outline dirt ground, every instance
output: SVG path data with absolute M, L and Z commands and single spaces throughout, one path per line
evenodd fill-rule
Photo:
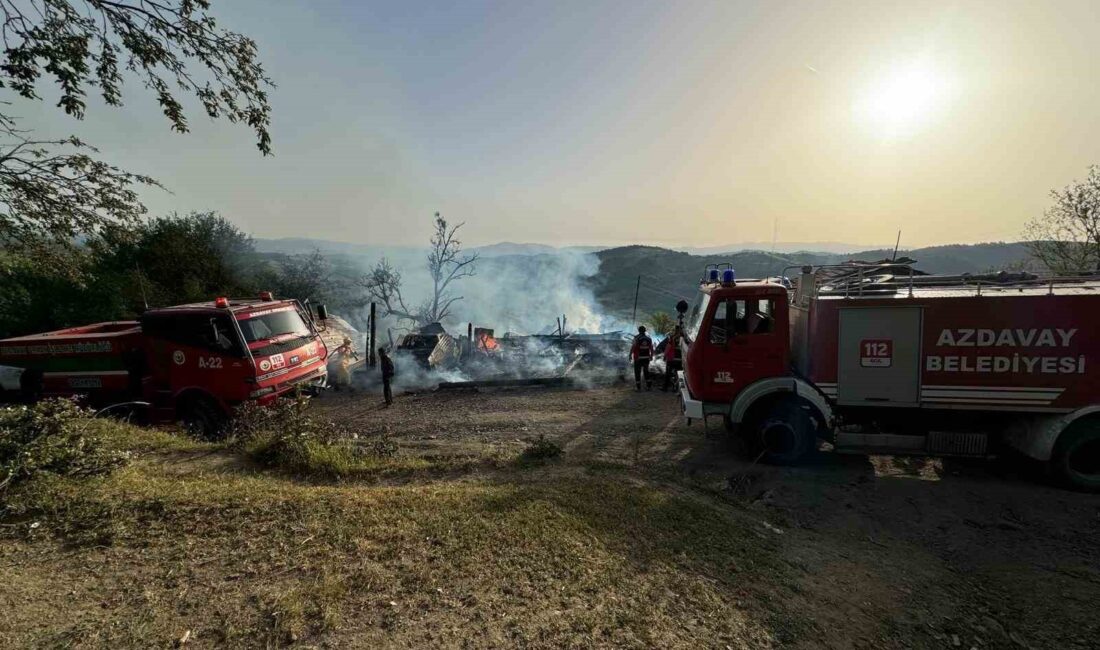
M 623 384 L 587 390 L 525 389 L 400 394 L 393 408 L 383 409 L 379 396 L 369 392 L 328 394 L 316 405 L 365 433 L 387 433 L 409 452 L 431 458 L 512 458 L 540 435 L 565 447 L 563 467 L 616 466 L 673 489 L 690 490 L 756 516 L 759 525 L 749 532 L 774 544 L 797 576 L 796 604 L 809 619 L 822 647 L 1100 648 L 1100 496 L 1074 493 L 1048 486 L 1034 467 L 1015 461 L 967 461 L 885 456 L 848 456 L 823 452 L 801 467 L 785 468 L 755 465 L 731 452 L 720 428 L 683 424 L 674 393 L 637 393 Z

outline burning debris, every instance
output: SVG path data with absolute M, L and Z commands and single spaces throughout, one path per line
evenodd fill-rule
M 425 326 L 416 332 L 405 335 L 397 347 L 397 355 L 410 357 L 421 367 L 433 370 L 441 370 L 453 368 L 460 364 L 463 356 L 462 346 L 457 339 L 448 334 L 440 323 L 436 322 Z
M 631 336 L 622 331 L 591 334 L 564 331 L 565 318 L 560 318 L 556 328 L 547 334 L 518 334 L 509 332 L 497 338 L 493 328 L 468 326 L 466 335 L 457 337 L 447 332 L 440 323 L 432 323 L 401 337 L 395 346 L 394 359 L 398 367 L 396 384 L 405 389 L 438 387 L 445 389 L 486 386 L 545 385 L 586 385 L 602 380 L 623 378 L 630 346 Z M 374 383 L 376 379 L 367 367 L 359 366 L 357 376 L 359 383 Z

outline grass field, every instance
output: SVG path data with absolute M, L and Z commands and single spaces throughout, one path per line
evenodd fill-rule
M 18 521 L 6 521 L 0 552 L 0 605 L 6 614 L 0 623 L 0 646 L 165 647 L 184 639 L 195 646 L 314 645 L 375 646 L 699 646 L 764 647 L 795 638 L 805 624 L 784 604 L 792 588 L 769 540 L 744 531 L 752 523 L 696 494 L 651 484 L 639 476 L 608 468 L 567 468 L 558 463 L 507 465 L 486 475 L 419 481 L 416 470 L 432 476 L 430 462 L 412 466 L 400 454 L 390 461 L 405 478 L 401 484 L 372 485 L 361 482 L 314 482 L 254 467 L 249 461 L 220 447 L 119 427 L 113 441 L 140 454 L 135 462 L 105 479 L 41 481 L 18 496 L 33 511 Z
M 203 444 L 166 432 L 97 421 L 108 446 L 133 453 L 130 462 L 107 476 L 79 479 L 41 476 L 5 494 L 0 529 L 0 648 L 296 647 L 971 648 L 1090 648 L 1100 632 L 1094 605 L 1100 601 L 1100 510 L 1095 497 L 1056 490 L 996 465 L 913 458 L 822 456 L 802 468 L 763 468 L 732 455 L 716 433 L 682 425 L 673 396 L 605 386 L 590 391 L 552 390 L 402 395 L 393 409 L 380 409 L 370 394 L 327 396 L 315 408 L 357 434 L 360 446 L 385 440 L 387 453 L 362 455 L 307 445 L 294 454 L 273 453 L 271 444 Z

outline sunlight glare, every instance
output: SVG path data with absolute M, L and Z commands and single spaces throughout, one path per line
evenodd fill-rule
M 880 135 L 891 137 L 911 135 L 927 123 L 941 106 L 944 98 L 946 85 L 943 77 L 927 60 L 919 60 L 903 65 L 894 67 L 869 87 L 855 100 L 854 109 L 857 119 Z

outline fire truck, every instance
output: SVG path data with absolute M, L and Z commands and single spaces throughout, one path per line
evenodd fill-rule
M 1100 353 L 1100 277 L 1046 279 L 1031 275 L 936 276 L 919 273 L 910 263 L 882 262 L 799 268 L 794 283 L 781 279 L 738 281 L 729 265 L 707 267 L 692 313 L 684 301 L 677 307 L 685 321 L 686 349 L 679 378 L 683 413 L 690 420 L 721 416 L 729 430 L 767 463 L 795 464 L 823 440 L 839 452 L 985 457 L 1008 447 L 1044 463 L 1069 487 L 1100 491 Z
M 93 406 L 139 405 L 150 422 L 182 421 L 190 430 L 210 437 L 220 433 L 236 405 L 252 399 L 265 404 L 295 388 L 317 389 L 326 385 L 328 352 L 311 312 L 296 300 L 277 300 L 267 291 L 255 299 L 232 299 L 220 297 L 210 302 L 149 309 L 134 321 L 107 322 L 0 340 L 0 366 L 19 371 L 19 394 L 25 401 L 52 396 L 84 396 Z M 327 316 L 323 306 L 317 306 L 320 321 Z

